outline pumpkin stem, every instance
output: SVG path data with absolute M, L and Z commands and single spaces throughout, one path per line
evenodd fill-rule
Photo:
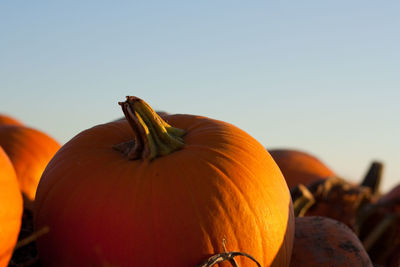
M 127 96 L 125 102 L 119 102 L 126 118 L 133 130 L 134 134 L 134 140 L 115 145 L 114 149 L 124 154 L 130 160 L 143 159 L 147 159 L 151 160 L 159 156 L 167 155 L 182 148 L 184 144 L 182 137 L 185 133 L 185 131 L 181 129 L 173 127 L 166 122 L 143 100 L 134 96 Z
M 239 267 L 239 266 L 234 257 L 238 256 L 242 256 L 246 257 L 250 259 L 256 263 L 258 267 L 262 267 L 261 266 L 255 258 L 250 255 L 246 253 L 240 252 L 228 252 L 226 246 L 226 239 L 225 236 L 222 240 L 222 244 L 224 251 L 223 253 L 219 253 L 212 256 L 196 267 L 209 267 L 214 266 L 214 265 L 224 261 L 229 261 L 233 267 Z
M 310 207 L 314 205 L 315 203 L 315 199 L 311 192 L 307 189 L 307 187 L 302 184 L 300 184 L 291 190 L 291 194 L 293 202 L 294 210 L 295 217 L 303 217 Z
M 41 236 L 46 234 L 49 232 L 50 228 L 47 226 L 44 227 L 33 233 L 29 236 L 17 242 L 17 243 L 14 248 L 14 251 L 35 241 Z
M 373 161 L 369 169 L 362 182 L 361 181 L 361 186 L 364 186 L 370 188 L 373 195 L 378 195 L 379 193 L 379 189 L 382 178 L 383 164 L 380 162 L 375 161 L 374 163 Z
M 215 254 L 199 265 L 196 267 L 209 267 L 214 266 L 214 265 L 224 261 L 229 261 L 232 265 L 233 266 L 237 266 L 235 260 L 234 262 L 234 257 L 239 256 L 243 256 L 248 258 L 255 262 L 258 267 L 261 267 L 261 265 L 255 258 L 250 255 L 246 253 L 240 252 L 225 252 L 223 253 Z
M 393 214 L 388 214 L 369 234 L 362 242 L 367 252 L 371 252 L 370 251 L 374 244 L 375 245 L 378 240 L 385 232 L 390 226 L 394 225 L 394 223 L 398 222 L 399 215 Z

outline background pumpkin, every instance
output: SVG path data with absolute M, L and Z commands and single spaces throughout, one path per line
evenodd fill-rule
M 384 195 L 375 203 L 369 204 L 364 210 L 360 217 L 360 227 L 359 236 L 373 261 L 384 266 L 393 267 L 398 267 L 400 264 L 400 201 L 400 185 L 397 185 Z
M 400 202 L 400 184 L 394 186 L 390 191 L 380 197 L 378 201 L 380 203 L 396 202 L 398 199 Z
M 322 266 L 339 267 L 364 267 L 373 266 L 371 261 L 361 242 L 350 228 L 338 221 L 329 218 L 316 216 L 308 217 L 297 217 L 295 223 L 295 237 L 292 257 L 290 266 L 295 267 L 318 267 Z
M 104 264 L 122 266 L 196 266 L 212 255 L 223 252 L 225 248 L 229 251 L 241 251 L 252 255 L 263 266 L 289 266 L 294 230 L 293 211 L 289 192 L 280 170 L 262 145 L 243 131 L 228 123 L 194 115 L 169 115 L 164 117 L 173 128 L 161 120 L 149 106 L 139 99 L 132 97 L 122 104 L 127 119 L 96 126 L 79 134 L 63 146 L 51 161 L 43 174 L 37 193 L 35 225 L 36 229 L 46 226 L 50 226 L 50 232 L 36 240 L 42 263 L 46 266 L 88 266 Z M 150 127 L 147 123 L 149 133 L 157 132 L 151 142 L 142 139 L 147 129 L 137 129 L 137 122 L 152 122 Z M 254 266 L 252 261 L 238 257 L 239 266 Z M 166 147 L 168 151 L 158 149 L 156 155 L 147 147 L 157 143 L 157 148 Z M 183 141 L 185 145 L 176 147 L 176 151 L 171 153 L 170 146 Z M 132 142 L 135 133 L 138 137 Z
M 16 243 L 21 224 L 22 208 L 22 198 L 14 168 L 13 167 L 11 162 L 2 148 L 0 146 L 0 267 L 7 266 L 13 252 L 13 249 Z
M 30 206 L 34 199 L 39 179 L 47 164 L 59 148 L 61 146 L 54 139 L 42 132 L 25 126 L 13 125 L 2 125 L 0 128 L 0 144 L 10 159 L 16 171 L 20 189 L 23 194 L 24 199 L 24 203 L 26 207 Z
M 0 114 L 0 125 L 24 125 L 20 121 L 8 115 L 2 114 Z
M 316 157 L 308 153 L 302 151 L 289 149 L 271 149 L 273 150 L 268 150 L 271 155 L 281 170 L 284 176 L 289 188 L 293 188 L 299 184 L 307 185 L 313 182 L 330 177 L 335 176 L 335 173 Z

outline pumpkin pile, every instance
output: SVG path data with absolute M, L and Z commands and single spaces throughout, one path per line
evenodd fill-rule
M 61 146 L 45 133 L 26 126 L 17 120 L 5 115 L 0 115 L 0 201 L 0 222 L 0 232 L 7 235 L 6 242 L 0 241 L 0 266 L 202 266 L 372 266 L 377 263 L 386 266 L 398 266 L 400 246 L 400 187 L 387 195 L 381 196 L 379 189 L 383 164 L 374 162 L 361 184 L 351 183 L 340 177 L 315 156 L 301 151 L 286 149 L 267 150 L 256 140 L 244 131 L 231 124 L 201 116 L 156 112 L 142 99 L 130 96 L 120 103 L 124 118 L 86 129 Z
M 60 147 L 59 143 L 45 133 L 30 127 L 24 125 L 15 119 L 8 116 L 2 115 L 0 118 L 0 145 L 6 153 L 13 164 L 17 177 L 20 189 L 24 198 L 24 208 L 32 209 L 36 191 L 40 178 L 47 164 Z
M 0 266 L 19 266 L 19 263 L 27 264 L 37 262 L 37 255 L 36 246 L 26 241 L 33 235 L 33 208 L 36 190 L 42 174 L 47 164 L 61 146 L 54 139 L 43 132 L 25 125 L 20 121 L 10 116 L 4 114 L 0 114 L 0 236 Z M 16 246 L 17 238 L 20 241 Z M 27 242 L 27 246 L 21 246 Z
M 291 192 L 296 220 L 296 235 L 293 255 L 299 254 L 291 260 L 298 263 L 292 266 L 307 266 L 298 264 L 310 254 L 305 252 L 305 244 L 301 243 L 299 248 L 296 244 L 296 240 L 300 245 L 299 232 L 304 226 L 298 225 L 301 218 L 308 225 L 312 225 L 312 218 L 318 218 L 315 216 L 324 216 L 321 218 L 329 218 L 341 223 L 352 230 L 352 234 L 360 240 L 363 248 L 375 266 L 388 266 L 392 267 L 400 265 L 400 185 L 394 188 L 386 194 L 381 194 L 379 187 L 382 179 L 383 164 L 379 162 L 372 162 L 363 180 L 358 184 L 353 183 L 334 175 L 330 177 L 319 177 L 312 182 L 308 179 L 303 179 L 292 180 L 293 185 Z M 325 246 L 319 244 L 324 238 L 309 242 L 315 244 L 317 251 Z M 292 173 L 303 172 L 304 166 L 298 169 L 294 167 L 299 165 L 290 165 Z M 276 161 L 284 173 L 287 166 Z M 363 266 L 369 266 L 368 264 L 359 262 L 350 265 Z M 320 165 L 311 176 L 317 176 L 320 172 Z M 331 266 L 348 266 L 344 264 L 335 264 L 330 261 Z M 357 255 L 357 258 L 366 261 L 365 256 Z M 354 244 L 355 251 L 360 251 L 360 246 Z M 331 246 L 325 253 L 330 253 L 333 247 Z M 293 175 L 284 176 L 288 179 L 292 179 Z M 312 174 L 312 164 L 309 169 Z M 302 156 L 308 154 L 302 152 Z M 319 230 L 316 226 L 314 231 Z M 306 236 L 311 239 L 315 237 Z M 336 233 L 335 238 L 340 234 Z

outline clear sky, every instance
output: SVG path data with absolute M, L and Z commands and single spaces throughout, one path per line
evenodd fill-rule
M 392 1 L 256 1 L 212 0 L 190 1 L 0 1 L 0 112 L 6 113 L 50 134 L 63 144 L 84 129 L 121 117 L 122 113 L 117 103 L 129 95 L 135 95 L 144 99 L 156 109 L 176 113 L 188 113 L 202 115 L 230 122 L 247 131 L 268 148 L 293 148 L 307 151 L 317 156 L 340 175 L 354 181 L 359 181 L 366 171 L 371 161 L 377 159 L 385 163 L 384 190 L 400 182 L 400 1 Z

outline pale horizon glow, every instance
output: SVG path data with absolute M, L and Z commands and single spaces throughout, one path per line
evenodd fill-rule
M 63 144 L 82 130 L 119 118 L 123 115 L 117 103 L 128 95 L 135 95 L 145 100 L 156 109 L 174 113 L 198 114 L 230 122 L 246 131 L 268 148 L 293 148 L 308 152 L 318 157 L 339 175 L 354 181 L 360 181 L 373 160 L 381 160 L 385 165 L 383 187 L 385 191 L 400 182 L 400 79 L 399 70 L 400 18 L 398 14 L 400 3 L 396 1 L 336 1 L 332 2 L 306 1 L 287 3 L 224 1 L 205 1 L 196 2 L 172 1 L 118 2 L 97 1 L 73 2 L 32 1 L 28 2 L 8 1 L 0 3 L 0 67 L 1 113 L 6 113 L 33 127 L 44 131 Z

